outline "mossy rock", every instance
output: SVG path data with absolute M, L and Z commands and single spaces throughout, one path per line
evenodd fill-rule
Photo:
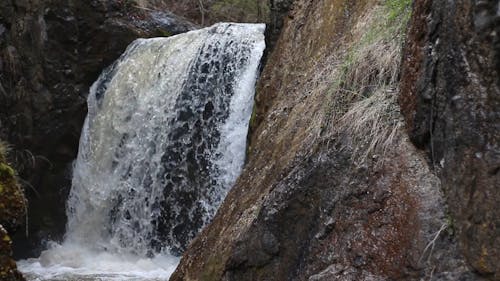
M 13 232 L 21 223 L 25 215 L 26 209 L 26 201 L 22 190 L 17 180 L 15 170 L 5 162 L 5 149 L 0 149 L 0 222 L 9 232 Z
M 6 230 L 0 225 L 0 281 L 18 281 L 25 280 L 22 275 L 17 269 L 16 263 L 12 258 L 12 242 Z
M 17 269 L 16 263 L 12 258 L 12 241 L 8 234 L 7 230 L 13 232 L 20 224 L 25 215 L 26 209 L 26 201 L 22 190 L 16 179 L 16 174 L 14 170 L 6 161 L 7 146 L 2 142 L 0 140 L 0 281 L 20 281 L 25 280 L 21 273 Z
M 13 169 L 8 165 L 4 163 L 0 163 L 0 179 L 5 178 L 13 178 L 15 175 L 15 173 Z

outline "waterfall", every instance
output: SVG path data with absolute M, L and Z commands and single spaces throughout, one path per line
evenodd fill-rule
M 163 277 L 175 268 L 176 259 L 203 226 L 209 222 L 239 174 L 244 162 L 247 130 L 253 104 L 254 87 L 259 64 L 264 48 L 263 24 L 220 23 L 210 27 L 166 38 L 140 39 L 133 42 L 116 62 L 102 73 L 91 89 L 88 99 L 88 113 L 81 136 L 79 154 L 74 166 L 72 187 L 67 204 L 68 223 L 66 236 L 62 244 L 55 244 L 38 259 L 20 263 L 20 269 L 28 273 L 52 267 L 78 268 L 89 267 L 85 262 L 87 256 L 109 258 L 116 262 L 124 264 L 126 269 L 141 270 L 134 267 L 139 263 L 153 262 L 146 267 L 154 271 L 165 269 Z M 110 265 L 110 270 L 103 269 L 103 273 L 116 273 L 116 268 Z M 170 268 L 156 266 L 162 263 Z

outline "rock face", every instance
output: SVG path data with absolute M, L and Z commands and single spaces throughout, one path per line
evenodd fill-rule
M 400 101 L 407 124 L 410 137 L 416 146 L 425 150 L 433 168 L 440 177 L 454 223 L 457 230 L 461 248 L 468 261 L 478 272 L 495 280 L 500 280 L 500 191 L 500 48 L 499 1 L 417 1 L 406 48 L 403 69 L 403 89 Z
M 12 258 L 11 240 L 6 231 L 0 224 L 0 281 L 18 281 L 25 280 L 22 275 L 17 269 L 16 263 Z
M 282 30 L 284 21 L 294 1 L 295 0 L 270 0 L 269 3 L 270 14 L 269 15 L 269 22 L 267 30 L 266 38 L 267 42 L 266 42 L 268 49 L 273 49 L 276 42 Z
M 7 164 L 5 156 L 6 148 L 4 144 L 0 140 L 0 280 L 10 281 L 21 280 L 25 280 L 17 270 L 16 264 L 12 258 L 12 243 L 7 231 L 10 233 L 14 233 L 15 231 L 24 220 L 26 208 L 26 201 L 23 192 L 16 179 L 14 170 Z
M 466 264 L 458 249 L 454 225 L 447 215 L 446 204 L 439 179 L 429 166 L 425 153 L 416 149 L 407 137 L 397 101 L 401 55 L 404 33 L 412 1 L 346 1 L 322 0 L 316 1 L 296 0 L 285 23 L 281 35 L 265 67 L 258 86 L 247 165 L 243 173 L 219 210 L 213 222 L 192 242 L 171 280 L 442 280 L 482 280 Z
M 46 238 L 57 239 L 63 234 L 65 222 L 65 203 L 70 184 L 70 164 L 76 156 L 81 129 L 86 112 L 86 97 L 89 87 L 103 69 L 119 56 L 131 41 L 139 37 L 167 36 L 196 28 L 192 24 L 169 13 L 136 8 L 132 1 L 63 1 L 59 0 L 43 1 L 9 1 L 0 2 L 0 117 L 0 137 L 9 141 L 13 146 L 12 160 L 21 175 L 33 187 L 28 189 L 30 215 L 29 238 L 26 242 L 24 236 L 16 237 L 16 244 L 24 246 L 17 250 L 24 256 L 37 253 L 31 251 L 39 245 L 39 241 Z

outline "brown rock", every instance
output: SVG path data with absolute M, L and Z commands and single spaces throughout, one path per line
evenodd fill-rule
M 408 43 L 405 53 L 402 78 L 403 88 L 400 101 L 412 141 L 419 147 L 426 150 L 432 166 L 441 179 L 454 224 L 458 232 L 461 248 L 468 261 L 477 271 L 493 280 L 500 280 L 500 191 L 500 72 L 500 30 L 498 10 L 498 1 L 417 1 L 414 14 L 409 32 Z

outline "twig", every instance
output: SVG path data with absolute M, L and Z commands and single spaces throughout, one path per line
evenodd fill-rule
M 28 211 L 28 205 L 26 201 L 25 206 L 25 233 L 26 237 L 29 237 L 29 228 L 28 224 L 29 220 Z
M 204 10 L 203 0 L 199 0 L 199 4 L 201 16 L 201 25 L 204 26 L 205 19 L 205 15 Z
M 429 248 L 430 246 L 430 249 L 428 259 L 427 261 L 429 262 L 432 255 L 433 250 L 435 246 L 435 242 L 436 242 L 440 235 L 448 226 L 448 224 L 447 223 L 443 223 L 441 227 L 436 233 L 434 237 L 427 245 L 424 249 L 424 250 L 420 259 L 419 258 L 419 262 L 420 264 L 423 258 L 424 258 L 425 254 Z

